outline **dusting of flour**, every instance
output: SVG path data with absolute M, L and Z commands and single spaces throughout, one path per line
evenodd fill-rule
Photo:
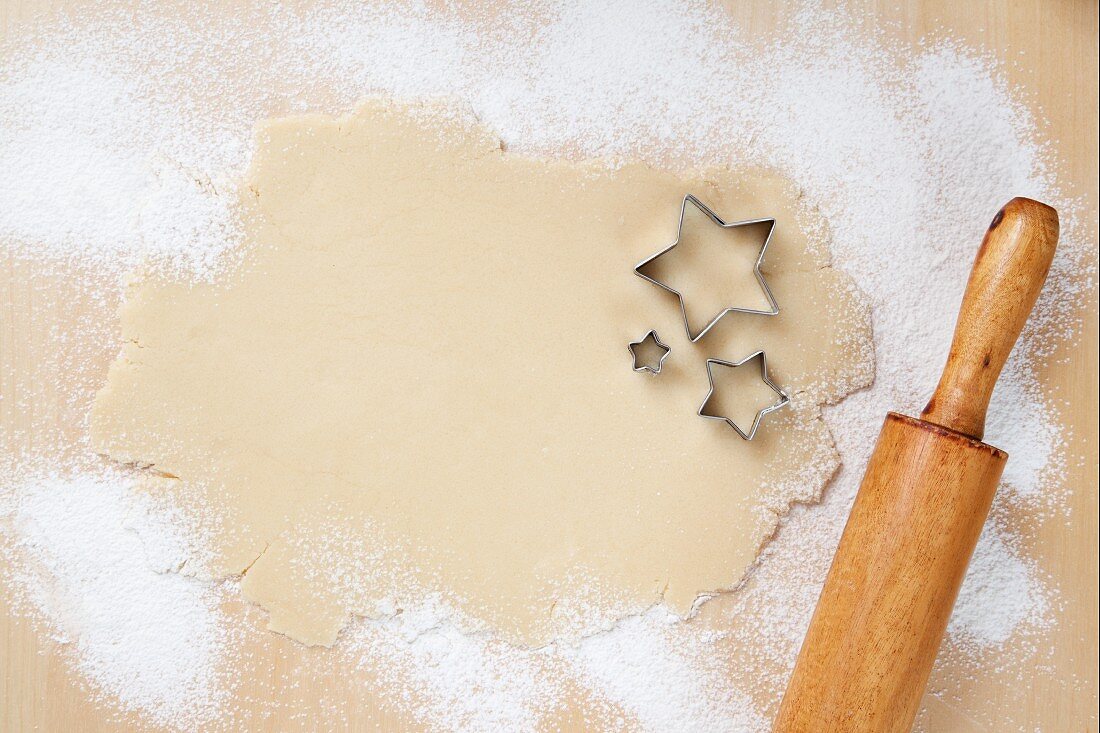
M 180 517 L 135 492 L 133 479 L 118 473 L 63 475 L 47 473 L 27 476 L 5 489 L 5 554 L 12 559 L 9 582 L 21 591 L 20 601 L 52 620 L 52 640 L 71 652 L 71 657 L 97 693 L 106 695 L 124 709 L 142 712 L 159 724 L 185 726 L 213 719 L 229 694 L 219 676 L 230 634 L 219 613 L 219 590 L 175 572 L 189 556 L 197 540 Z M 153 552 L 146 553 L 142 536 L 151 538 Z
M 336 650 L 376 678 L 382 696 L 431 730 L 530 730 L 577 686 L 614 709 L 608 728 L 762 731 L 806 626 L 868 454 L 886 409 L 916 412 L 935 383 L 975 247 L 992 213 L 1012 195 L 1034 196 L 1063 212 L 1063 240 L 1034 322 L 1007 367 L 991 407 L 987 438 L 1011 454 L 995 514 L 983 535 L 948 631 L 951 647 L 976 656 L 1043 632 L 1055 614 L 1054 594 L 1019 547 L 1018 526 L 1001 517 L 1057 512 L 1062 496 L 1062 427 L 1029 366 L 1075 329 L 1064 308 L 1092 288 L 1094 262 L 1073 202 L 1063 197 L 1032 118 L 990 60 L 960 45 L 944 43 L 913 52 L 894 45 L 845 13 L 808 2 L 771 38 L 747 38 L 721 8 L 662 0 L 591 2 L 532 2 L 524 11 L 483 17 L 413 5 L 332 1 L 303 12 L 255 2 L 228 19 L 211 4 L 195 3 L 181 19 L 140 3 L 135 13 L 110 8 L 17 30 L 0 55 L 0 253 L 56 269 L 74 263 L 101 271 L 104 283 L 145 262 L 196 278 L 214 278 L 239 247 L 241 230 L 232 201 L 249 159 L 251 127 L 262 117 L 306 110 L 345 112 L 367 93 L 406 99 L 449 98 L 498 131 L 508 148 L 534 155 L 639 159 L 659 165 L 723 164 L 773 167 L 799 184 L 833 229 L 835 265 L 853 275 L 874 306 L 877 383 L 826 412 L 845 465 L 820 505 L 796 508 L 744 587 L 724 600 L 754 631 L 742 642 L 746 658 L 767 668 L 751 687 L 739 686 L 713 660 L 716 637 L 689 623 L 671 623 L 660 607 L 568 647 L 522 652 L 466 627 L 444 601 L 427 592 L 419 606 L 357 623 Z M 218 674 L 238 650 L 218 606 L 219 591 L 173 571 L 202 549 L 193 518 L 142 501 L 124 474 L 24 472 L 4 482 L 0 508 L 12 568 L 8 584 L 70 650 L 74 666 L 105 699 L 163 725 L 189 729 L 209 725 L 230 695 Z M 86 391 L 66 397 L 84 408 L 92 396 Z

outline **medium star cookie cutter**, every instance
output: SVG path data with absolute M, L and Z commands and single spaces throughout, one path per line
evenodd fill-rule
M 780 309 L 760 269 L 776 223 L 773 217 L 738 221 L 726 223 L 693 194 L 686 194 L 682 203 L 676 240 L 660 251 L 639 263 L 634 269 L 635 274 L 677 296 L 688 338 L 693 343 L 699 340 L 727 314 L 736 312 L 771 316 L 778 315 Z M 669 252 L 677 246 L 681 239 L 686 209 L 689 203 L 695 207 L 721 228 L 727 229 L 760 224 L 768 224 L 768 232 L 754 264 L 753 272 L 770 306 L 767 310 L 736 307 L 728 307 L 719 312 L 701 331 L 693 335 L 683 296 L 681 292 L 664 283 L 641 272 L 642 268 Z
M 751 441 L 754 437 L 764 416 L 789 404 L 790 398 L 788 394 L 771 380 L 768 375 L 766 355 L 764 351 L 759 350 L 737 362 L 732 362 L 716 359 L 707 359 L 706 364 L 707 372 L 710 388 L 706 397 L 698 410 L 698 415 L 708 419 L 722 420 L 732 427 L 744 440 Z M 747 433 L 728 416 L 706 412 L 707 405 L 715 391 L 713 371 L 713 366 L 717 365 L 733 368 L 739 367 L 759 357 L 762 381 L 780 397 L 777 402 L 758 411 L 750 428 Z

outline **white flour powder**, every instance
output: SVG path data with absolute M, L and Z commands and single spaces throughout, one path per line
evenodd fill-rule
M 960 596 L 953 611 L 948 630 L 957 644 L 974 649 L 1005 643 L 1016 629 L 1029 622 L 1042 624 L 1045 615 L 1049 609 L 1050 600 L 1035 580 L 1036 570 L 1012 545 L 994 518 L 988 524 L 973 555 L 965 580 L 968 592 Z
M 230 20 L 197 4 L 185 19 L 160 17 L 148 6 L 133 14 L 110 11 L 18 32 L 0 58 L 0 247 L 50 268 L 76 261 L 113 277 L 146 260 L 200 278 L 217 277 L 218 265 L 241 241 L 232 205 L 235 184 L 248 162 L 251 126 L 265 116 L 309 109 L 344 112 L 368 92 L 409 99 L 445 96 L 467 106 L 516 150 L 534 154 L 640 159 L 659 164 L 769 164 L 800 184 L 834 230 L 836 264 L 854 277 L 874 306 L 877 383 L 826 412 L 846 464 L 820 506 L 796 508 L 726 612 L 751 620 L 752 638 L 736 639 L 747 660 L 769 663 L 753 688 L 738 689 L 711 659 L 712 639 L 687 623 L 670 624 L 658 608 L 575 647 L 522 653 L 486 636 L 462 634 L 454 612 L 431 598 L 393 618 L 357 624 L 340 648 L 379 679 L 382 694 L 429 728 L 475 730 L 530 729 L 573 685 L 609 706 L 608 728 L 766 730 L 758 700 L 776 696 L 793 659 L 871 446 L 886 409 L 917 412 L 934 385 L 975 248 L 993 212 L 1012 195 L 1028 195 L 1053 203 L 1063 214 L 1063 241 L 1035 321 L 1002 378 L 990 412 L 988 439 L 1012 454 L 995 516 L 1039 516 L 1061 510 L 1061 429 L 1026 357 L 1047 354 L 1076 324 L 1058 313 L 1091 288 L 1094 263 L 1071 202 L 1062 196 L 1032 119 L 990 60 L 960 46 L 941 44 L 916 53 L 895 45 L 845 13 L 807 3 L 771 40 L 747 38 L 722 10 L 662 0 L 590 2 L 564 0 L 496 17 L 464 18 L 447 11 L 334 1 L 302 14 L 278 6 L 252 5 Z M 182 577 L 150 570 L 126 521 L 136 499 L 119 477 L 16 481 L 5 498 L 12 539 L 35 572 L 16 573 L 15 586 L 72 643 L 74 663 L 94 687 L 158 722 L 192 728 L 209 721 L 227 694 L 217 671 L 233 653 L 213 591 Z M 1052 623 L 1053 594 L 1018 548 L 1018 524 L 1000 519 L 987 526 L 951 623 L 949 643 L 977 654 L 1006 648 Z M 154 565 L 168 569 L 189 523 L 153 512 L 142 534 L 165 537 Z
M 2 497 L 9 542 L 5 554 L 12 559 L 10 584 L 21 592 L 21 600 L 53 621 L 54 641 L 72 650 L 71 659 L 97 692 L 108 696 L 126 709 L 141 712 L 159 724 L 185 727 L 212 719 L 229 694 L 218 676 L 230 634 L 218 611 L 220 596 L 217 589 L 174 572 L 189 555 L 197 540 L 185 523 L 133 492 L 132 482 L 121 474 L 63 476 L 47 474 L 29 477 L 6 489 Z M 156 566 L 148 563 L 140 536 L 154 537 Z

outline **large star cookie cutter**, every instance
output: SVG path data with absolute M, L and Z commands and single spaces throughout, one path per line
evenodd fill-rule
M 676 240 L 660 251 L 641 262 L 634 269 L 635 274 L 677 296 L 688 338 L 693 343 L 699 340 L 727 314 L 735 312 L 773 316 L 779 314 L 779 307 L 770 289 L 761 272 L 761 265 L 773 232 L 775 223 L 775 218 L 765 218 L 737 221 L 727 223 L 720 218 L 708 207 L 692 194 L 687 194 L 682 203 Z M 674 249 L 681 240 L 686 209 L 689 203 L 695 207 L 721 228 L 728 229 L 760 224 L 768 224 L 768 231 L 754 264 L 753 272 L 769 304 L 770 308 L 765 310 L 737 307 L 727 307 L 721 311 L 697 334 L 693 335 L 683 296 L 681 292 L 662 282 L 645 274 L 641 271 L 645 266 Z

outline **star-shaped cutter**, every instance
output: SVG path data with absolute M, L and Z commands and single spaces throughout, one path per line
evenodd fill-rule
M 659 374 L 663 366 L 663 363 L 669 355 L 671 350 L 669 346 L 662 342 L 657 335 L 655 330 L 651 329 L 641 340 L 630 343 L 628 347 L 633 359 L 633 363 L 632 370 L 638 372 L 648 372 L 652 374 Z M 662 350 L 662 354 L 659 359 L 655 368 L 647 364 L 638 365 L 638 354 L 636 348 L 648 340 L 652 340 L 653 343 Z
M 706 397 L 700 407 L 697 414 L 703 418 L 721 420 L 729 424 L 744 440 L 751 441 L 754 437 L 764 416 L 785 406 L 791 401 L 789 395 L 768 377 L 766 355 L 764 351 L 760 350 L 737 362 L 732 362 L 716 359 L 707 359 L 706 364 L 707 372 L 710 388 Z M 733 368 L 741 366 L 757 358 L 761 361 L 761 380 L 776 393 L 780 398 L 778 402 L 762 409 L 756 414 L 751 428 L 747 433 L 728 416 L 708 414 L 704 411 L 715 390 L 714 378 L 712 369 L 715 364 Z
M 652 283 L 676 295 L 679 301 L 686 332 L 690 341 L 694 343 L 700 339 L 726 315 L 732 312 L 737 312 L 773 316 L 778 314 L 780 309 L 760 269 L 776 223 L 773 217 L 738 221 L 727 223 L 719 217 L 693 194 L 686 194 L 682 203 L 676 240 L 660 251 L 639 263 L 634 269 L 635 274 Z M 729 307 L 719 312 L 701 331 L 693 336 L 683 296 L 678 290 L 641 272 L 642 268 L 673 249 L 679 244 L 682 234 L 685 212 L 689 203 L 694 206 L 721 228 L 728 229 L 759 224 L 768 224 L 768 232 L 753 267 L 753 272 L 770 306 L 769 310 Z

